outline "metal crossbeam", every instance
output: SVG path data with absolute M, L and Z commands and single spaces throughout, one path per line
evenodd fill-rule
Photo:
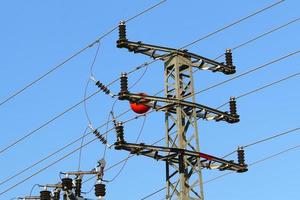
M 115 149 L 120 150 L 125 150 L 130 152 L 131 154 L 142 155 L 153 158 L 153 159 L 163 161 L 168 161 L 174 163 L 180 163 L 180 156 L 187 156 L 187 160 L 190 162 L 194 162 L 197 158 L 201 158 L 201 164 L 203 168 L 224 170 L 231 170 L 239 172 L 242 171 L 247 170 L 247 166 L 236 163 L 230 159 L 230 161 L 214 156 L 204 153 L 176 148 L 171 148 L 159 146 L 147 145 L 143 143 L 138 144 L 123 142 L 125 143 L 119 143 L 115 145 Z
M 183 100 L 177 99 L 170 97 L 161 97 L 137 94 L 129 93 L 124 93 L 120 94 L 121 98 L 128 100 L 131 102 L 135 102 L 139 103 L 141 100 L 149 103 L 145 103 L 152 107 L 153 107 L 153 109 L 162 111 L 167 112 L 175 113 L 176 111 L 175 107 L 179 105 L 185 107 L 191 112 L 187 112 L 188 115 L 191 115 L 192 108 L 196 108 L 197 117 L 200 118 L 208 120 L 225 121 L 231 123 L 235 123 L 239 121 L 239 116 L 232 115 L 227 112 L 223 112 L 213 108 L 211 108 L 207 106 L 196 103 Z M 156 105 L 158 101 L 159 102 L 167 103 L 167 105 L 163 106 Z M 154 102 L 152 103 L 149 102 Z

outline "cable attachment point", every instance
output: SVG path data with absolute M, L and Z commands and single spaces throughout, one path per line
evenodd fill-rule
M 236 68 L 233 64 L 232 54 L 231 49 L 226 49 L 225 55 L 226 67 L 225 69 L 224 67 L 223 73 L 228 75 L 230 74 L 234 74 L 236 71 L 235 67 Z
M 51 192 L 47 190 L 44 190 L 40 191 L 40 200 L 51 200 Z
M 234 118 L 236 119 L 231 119 L 230 118 L 229 123 L 236 123 L 240 121 L 239 119 L 239 115 L 237 114 L 236 101 L 235 97 L 231 97 L 229 102 L 230 110 L 230 115 Z
M 53 200 L 60 200 L 60 189 L 58 188 L 54 190 L 53 193 Z
M 240 164 L 243 168 L 244 166 L 244 168 L 237 171 L 238 173 L 242 173 L 248 171 L 247 166 L 245 163 L 245 161 L 244 148 L 242 147 L 238 147 L 237 151 L 238 159 L 239 166 Z
M 82 183 L 82 177 L 79 175 L 75 180 L 75 196 L 80 197 L 81 197 L 81 193 Z
M 129 93 L 128 88 L 128 80 L 127 73 L 122 73 L 120 79 L 120 83 L 121 89 L 119 95 L 119 100 L 125 100 L 126 98 L 127 97 L 123 96 Z
M 117 142 L 115 143 L 116 147 L 115 147 L 116 149 L 119 147 L 117 147 L 119 144 L 123 144 L 126 143 L 124 139 L 124 129 L 123 124 L 122 122 L 118 122 L 116 125 L 115 129 L 116 129 L 117 138 Z
M 106 163 L 105 159 L 104 158 L 98 161 L 98 168 L 97 166 L 98 171 L 97 175 L 97 179 L 101 184 L 102 179 L 103 181 L 104 174 Z
M 126 34 L 126 28 L 125 21 L 120 21 L 119 26 L 119 40 L 117 42 L 117 47 L 120 48 L 126 47 L 127 43 L 128 39 L 127 41 Z

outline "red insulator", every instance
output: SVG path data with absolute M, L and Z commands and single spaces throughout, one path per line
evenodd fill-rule
M 132 110 L 136 113 L 141 114 L 143 114 L 149 111 L 151 107 L 148 105 L 146 104 L 150 101 L 142 98 L 137 102 L 130 102 L 130 106 Z M 139 95 L 144 96 L 148 95 L 144 93 L 139 93 Z

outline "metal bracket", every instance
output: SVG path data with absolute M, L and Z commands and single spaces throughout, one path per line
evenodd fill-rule
M 137 103 L 142 100 L 145 102 L 149 102 L 146 104 L 150 106 L 154 109 L 158 111 L 170 112 L 171 113 L 176 113 L 176 109 L 175 107 L 176 105 L 180 105 L 186 107 L 187 109 L 192 108 L 196 108 L 197 117 L 200 118 L 207 120 L 224 121 L 228 122 L 229 123 L 235 123 L 239 122 L 239 115 L 234 115 L 230 114 L 227 112 L 223 112 L 213 108 L 211 108 L 207 106 L 196 103 L 191 102 L 172 98 L 159 97 L 153 96 L 130 93 L 119 93 L 119 98 L 123 100 L 127 100 L 131 102 L 137 102 Z M 157 102 L 162 102 L 167 104 L 163 106 L 161 106 L 157 105 Z
M 166 47 L 149 44 L 143 43 L 140 41 L 136 42 L 130 41 L 126 38 L 126 31 L 125 22 L 121 22 L 119 26 L 119 40 L 117 40 L 117 48 L 124 48 L 128 49 L 128 51 L 136 53 L 140 53 L 148 56 L 154 59 L 159 59 L 164 61 L 168 60 L 170 56 L 179 55 L 187 58 L 191 60 L 193 67 L 203 70 L 209 70 L 213 72 L 221 72 L 227 75 L 236 73 L 235 67 L 232 63 L 231 51 L 227 50 L 225 54 L 230 54 L 230 57 L 226 56 L 226 64 L 223 62 L 218 62 L 208 58 L 198 55 L 194 53 L 188 52 L 188 50 L 184 50 Z
M 115 143 L 115 150 L 124 150 L 128 151 L 132 154 L 141 155 L 153 158 L 157 160 L 170 162 L 175 163 L 180 163 L 180 157 L 184 155 L 191 163 L 196 161 L 197 158 L 201 158 L 201 162 L 202 168 L 215 169 L 219 169 L 220 171 L 227 170 L 232 170 L 238 172 L 243 172 L 247 171 L 247 165 L 243 165 L 236 163 L 232 161 L 228 161 L 211 155 L 199 152 L 182 149 L 176 148 L 171 148 L 159 146 L 146 145 L 145 143 L 137 144 L 122 142 L 124 143 Z

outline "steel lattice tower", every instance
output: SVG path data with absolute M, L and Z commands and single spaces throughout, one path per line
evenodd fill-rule
M 231 98 L 229 103 L 230 107 L 230 112 L 223 112 L 195 102 L 193 72 L 193 68 L 197 68 L 201 70 L 210 70 L 213 72 L 221 72 L 228 75 L 235 73 L 235 65 L 233 67 L 231 51 L 227 50 L 225 54 L 226 60 L 225 64 L 191 53 L 186 50 L 176 49 L 147 44 L 140 42 L 135 42 L 129 41 L 126 37 L 126 30 L 125 23 L 121 22 L 119 26 L 119 39 L 117 42 L 117 48 L 126 48 L 131 52 L 144 54 L 156 60 L 160 60 L 164 61 L 164 85 L 165 97 L 150 96 L 145 94 L 135 94 L 128 91 L 128 82 L 126 74 L 121 74 L 121 89 L 119 95 L 119 100 L 127 100 L 132 103 L 144 105 L 165 113 L 165 124 L 166 146 L 159 146 L 147 145 L 143 143 L 139 144 L 129 143 L 124 140 L 124 129 L 122 123 L 115 123 L 117 135 L 117 141 L 115 144 L 115 149 L 128 151 L 133 154 L 142 155 L 166 162 L 166 200 L 204 200 L 204 196 L 201 170 L 204 168 L 224 170 L 233 170 L 237 172 L 243 172 L 247 171 L 247 166 L 244 162 L 244 153 L 243 149 L 238 149 L 238 163 L 220 158 L 200 152 L 200 148 L 198 135 L 198 119 L 221 121 L 225 121 L 229 123 L 234 123 L 239 122 L 239 115 L 237 114 L 235 98 Z M 161 103 L 164 105 L 157 105 Z
M 168 161 L 166 163 L 166 184 L 167 190 L 166 199 L 180 199 L 184 200 L 191 199 L 203 199 L 203 192 L 201 168 L 200 158 L 197 158 L 196 161 L 190 162 L 187 156 L 180 155 L 181 163 L 176 165 Z M 200 152 L 198 136 L 197 114 L 196 109 L 182 105 L 176 105 L 176 113 L 166 112 L 165 116 L 166 130 L 166 146 L 172 148 L 177 148 Z M 193 74 L 191 60 L 179 55 L 173 55 L 165 63 L 164 71 L 165 87 L 165 96 L 168 98 L 175 98 L 181 100 L 186 100 L 195 103 Z M 170 197 L 176 194 L 176 198 L 172 198 Z

